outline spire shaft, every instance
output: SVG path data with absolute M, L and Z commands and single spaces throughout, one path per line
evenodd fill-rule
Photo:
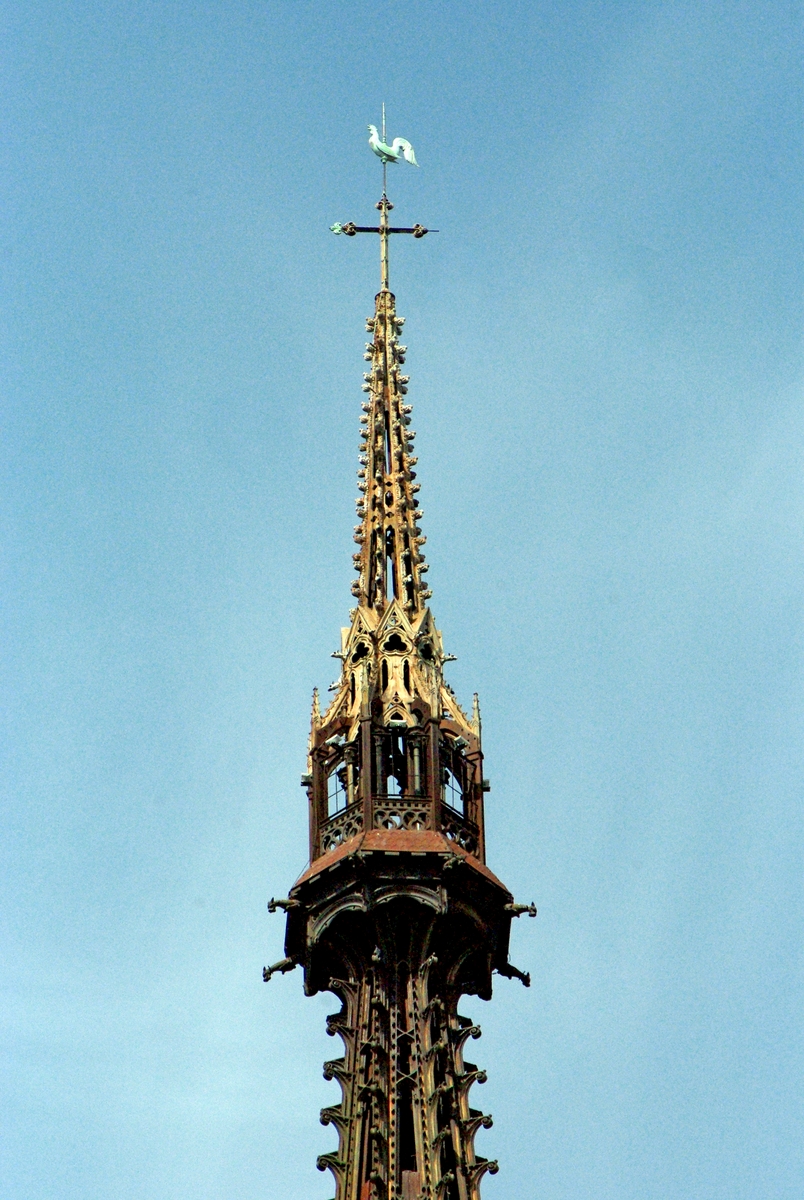
M 414 432 L 409 428 L 411 406 L 405 403 L 408 379 L 402 372 L 406 349 L 399 340 L 404 320 L 396 315 L 394 295 L 385 288 L 376 296 L 374 316 L 367 320 L 367 329 L 374 336 L 365 353 L 372 366 L 365 376 L 364 390 L 369 394 L 363 408 L 358 485 L 362 494 L 356 503 L 361 522 L 355 536 L 362 549 L 354 556 L 360 572 L 351 589 L 360 604 L 382 612 L 392 599 L 399 600 L 410 619 L 418 615 L 431 593 L 422 581 L 425 568 L 421 547 L 424 541 L 419 523 L 420 517 L 413 449 Z

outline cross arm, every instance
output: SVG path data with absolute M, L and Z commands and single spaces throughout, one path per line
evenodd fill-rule
M 344 234 L 348 236 L 354 236 L 359 233 L 411 234 L 416 238 L 421 238 L 429 232 L 440 232 L 436 230 L 430 230 L 418 224 L 411 228 L 395 227 L 360 227 L 351 222 L 345 223 L 335 223 L 330 228 L 331 232 L 338 234 Z

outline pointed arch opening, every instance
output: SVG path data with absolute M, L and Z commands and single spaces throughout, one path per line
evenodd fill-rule
M 345 809 L 349 803 L 348 794 L 349 788 L 346 764 L 342 761 L 332 768 L 327 778 L 327 816 L 331 817 Z

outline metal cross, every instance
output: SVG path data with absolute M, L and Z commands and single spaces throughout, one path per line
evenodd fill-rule
M 333 233 L 353 236 L 359 233 L 375 233 L 381 236 L 381 288 L 387 291 L 389 282 L 388 261 L 388 236 L 392 234 L 411 234 L 416 238 L 421 238 L 429 232 L 440 232 L 436 230 L 430 230 L 419 224 L 409 227 L 391 227 L 388 223 L 388 213 L 395 207 L 389 200 L 386 193 L 386 164 L 383 160 L 383 191 L 381 199 L 375 206 L 380 212 L 380 225 L 376 227 L 368 227 L 358 226 L 351 222 L 333 224 L 330 228 Z M 383 103 L 382 114 L 382 137 L 384 142 L 386 137 L 385 118 L 385 106 Z
M 353 222 L 337 223 L 330 227 L 333 233 L 353 236 L 359 233 L 372 233 L 379 234 L 381 239 L 381 286 L 383 290 L 388 290 L 388 236 L 392 234 L 411 234 L 416 238 L 421 238 L 429 232 L 440 232 L 436 230 L 429 230 L 418 223 L 412 227 L 391 227 L 388 223 L 388 213 L 394 207 L 384 192 L 380 200 L 375 207 L 380 210 L 380 225 L 376 227 L 369 227 L 357 226 Z

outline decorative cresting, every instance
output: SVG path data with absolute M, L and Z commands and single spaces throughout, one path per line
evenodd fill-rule
M 340 673 L 324 713 L 314 692 L 305 786 L 310 814 L 310 865 L 285 899 L 268 905 L 287 911 L 285 958 L 263 972 L 266 979 L 302 964 L 306 994 L 330 990 L 342 1005 L 328 1020 L 328 1032 L 342 1038 L 344 1053 L 324 1065 L 325 1078 L 338 1082 L 341 1101 L 322 1110 L 321 1121 L 337 1131 L 338 1147 L 320 1156 L 318 1167 L 331 1170 L 336 1182 L 336 1200 L 479 1200 L 481 1177 L 498 1165 L 476 1154 L 474 1140 L 479 1127 L 489 1128 L 492 1118 L 470 1104 L 469 1091 L 486 1076 L 463 1057 L 466 1041 L 480 1036 L 480 1029 L 457 1011 L 462 994 L 491 999 L 493 972 L 531 982 L 507 961 L 511 918 L 534 907 L 514 904 L 511 894 L 485 865 L 481 724 L 477 695 L 468 717 L 442 675 L 448 656 L 429 608 L 413 449 L 400 319 L 388 285 L 387 233 L 419 230 L 388 229 L 389 203 L 383 191 L 380 227 L 336 226 L 334 231 L 381 233 L 381 287 L 368 328 L 360 454 L 355 596 L 350 625 L 341 632 Z

